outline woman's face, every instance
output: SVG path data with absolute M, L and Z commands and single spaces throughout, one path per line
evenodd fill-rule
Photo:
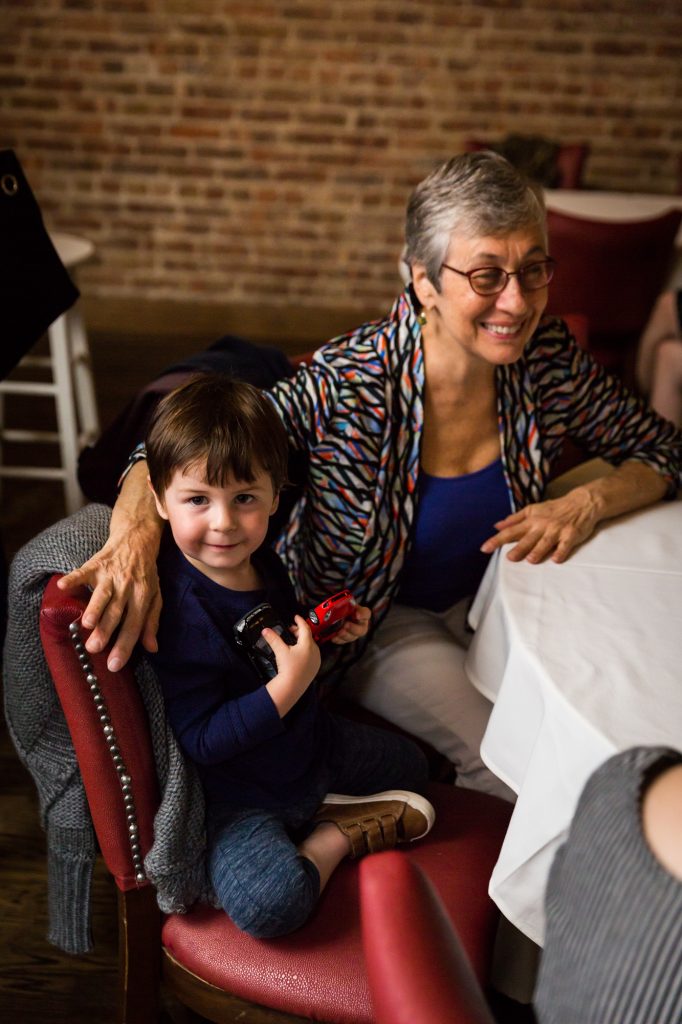
M 441 272 L 441 293 L 426 279 L 422 268 L 416 268 L 415 287 L 426 312 L 427 324 L 423 331 L 425 339 L 431 337 L 447 344 L 458 346 L 468 359 L 481 360 L 497 366 L 516 362 L 536 328 L 546 306 L 548 295 L 547 286 L 535 291 L 523 291 L 517 277 L 511 277 L 503 291 L 491 296 L 481 296 L 473 290 L 467 278 L 444 267 Z M 547 256 L 543 236 L 539 228 L 528 227 L 500 237 L 452 237 L 444 262 L 464 273 L 483 267 L 500 267 L 512 273 Z

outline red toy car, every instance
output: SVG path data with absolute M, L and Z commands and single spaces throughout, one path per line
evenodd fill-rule
M 347 619 L 353 619 L 356 606 L 356 601 L 349 590 L 342 590 L 322 602 L 309 612 L 307 620 L 315 640 L 320 642 L 328 639 L 340 630 Z

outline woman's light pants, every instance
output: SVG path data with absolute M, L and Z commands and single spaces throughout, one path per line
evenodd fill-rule
M 465 673 L 464 662 L 471 635 L 466 629 L 466 617 L 471 599 L 465 599 L 441 613 L 394 604 L 376 632 L 364 656 L 349 672 L 342 685 L 344 695 L 429 743 L 455 765 L 458 785 L 490 793 L 514 802 L 515 794 L 484 765 L 480 756 L 480 746 L 492 706 L 473 686 Z

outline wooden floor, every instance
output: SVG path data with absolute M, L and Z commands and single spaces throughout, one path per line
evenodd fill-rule
M 50 1021 L 56 1024 L 114 1021 L 116 982 L 116 897 L 109 877 L 99 867 L 93 888 L 95 952 L 77 960 L 47 944 L 47 896 L 44 834 L 38 822 L 37 801 L 31 778 L 15 756 L 4 727 L 0 739 L 0 769 L 3 781 L 0 803 L 0 947 L 3 951 L 0 973 L 0 1008 L 4 1019 L 34 1024 Z
M 30 1024 L 108 1024 L 116 1020 L 116 967 L 117 959 L 116 900 L 114 886 L 100 862 L 96 870 L 92 892 L 94 952 L 77 958 L 59 952 L 47 942 L 47 901 L 45 841 L 38 819 L 37 799 L 32 779 L 17 758 L 7 734 L 3 716 L 0 727 L 0 948 L 3 952 L 0 970 L 0 1018 Z M 105 426 L 142 384 L 153 378 L 162 368 L 201 346 L 193 342 L 147 338 L 142 350 L 137 339 L 113 338 L 100 334 L 90 338 L 96 376 L 100 414 Z M 41 529 L 65 515 L 60 485 L 49 483 L 7 480 L 3 485 L 0 527 L 7 558 Z M 234 1020 L 240 1024 L 284 1024 L 298 1019 L 235 1001 Z M 532 1016 L 526 1009 L 502 999 L 495 1007 L 498 1024 L 530 1024 Z M 182 1020 L 170 1003 L 164 1019 Z M 34 415 L 23 410 L 24 418 Z

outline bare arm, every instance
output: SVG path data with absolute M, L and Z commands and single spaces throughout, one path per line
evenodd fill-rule
M 103 650 L 120 622 L 120 629 L 108 660 L 109 670 L 116 671 L 127 662 L 139 638 L 149 652 L 157 649 L 156 639 L 161 603 L 156 563 L 163 523 L 156 512 L 152 496 L 148 486 L 146 462 L 140 461 L 133 466 L 125 480 L 112 514 L 109 539 L 103 548 L 81 567 L 64 576 L 58 585 L 63 589 L 86 585 L 92 589 L 92 595 L 83 616 L 83 626 L 93 630 L 86 644 L 88 650 L 94 653 Z
M 638 344 L 636 363 L 636 380 L 641 391 L 645 394 L 649 394 L 652 387 L 657 350 L 661 343 L 667 339 L 680 339 L 682 335 L 677 313 L 676 295 L 674 291 L 665 291 L 658 298 Z
M 642 804 L 642 817 L 644 834 L 651 849 L 661 864 L 669 873 L 682 882 L 682 764 L 678 764 L 661 773 L 645 791 Z
M 488 554 L 505 544 L 516 542 L 507 557 L 512 561 L 540 562 L 549 557 L 556 562 L 564 562 L 576 548 L 590 537 L 600 522 L 654 503 L 664 497 L 668 486 L 666 480 L 650 466 L 633 460 L 624 463 L 609 475 L 578 486 L 560 498 L 529 505 L 495 524 L 498 533 L 484 542 L 480 550 Z

